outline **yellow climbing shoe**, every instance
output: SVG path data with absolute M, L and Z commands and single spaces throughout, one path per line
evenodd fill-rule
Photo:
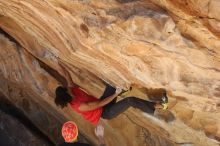
M 168 103 L 161 104 L 163 105 L 163 110 L 169 109 L 168 108 Z

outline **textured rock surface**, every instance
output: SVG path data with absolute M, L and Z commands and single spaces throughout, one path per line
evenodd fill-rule
M 29 146 L 54 146 L 50 143 L 48 143 L 48 139 L 44 139 L 35 133 L 37 132 L 32 130 L 26 127 L 19 121 L 15 118 L 9 115 L 4 113 L 5 112 L 0 111 L 0 133 L 0 142 L 2 146 L 24 146 L 22 145 Z
M 171 102 L 176 100 L 177 104 L 169 112 L 161 113 L 168 117 L 173 114 L 176 118 L 175 122 L 170 123 L 154 118 L 134 109 L 130 109 L 115 119 L 108 121 L 102 120 L 106 128 L 106 140 L 109 145 L 133 146 L 184 145 L 212 146 L 219 145 L 220 137 L 220 43 L 220 17 L 219 12 L 220 1 L 216 0 L 131 0 L 74 0 L 0 0 L 0 27 L 13 38 L 6 35 L 0 35 L 0 54 L 1 82 L 0 91 L 6 97 L 25 112 L 32 122 L 55 142 L 59 143 L 59 132 L 60 124 L 67 119 L 76 120 L 83 135 L 93 143 L 97 142 L 93 133 L 93 127 L 69 108 L 60 111 L 54 104 L 54 90 L 60 82 L 65 82 L 62 71 L 57 61 L 62 62 L 68 66 L 68 70 L 73 80 L 92 94 L 99 97 L 104 89 L 103 81 L 125 89 L 132 85 L 139 88 L 129 94 L 152 99 L 151 93 L 157 92 L 159 88 L 168 90 Z M 148 96 L 143 92 L 147 92 Z

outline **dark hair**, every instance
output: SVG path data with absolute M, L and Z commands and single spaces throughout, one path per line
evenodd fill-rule
M 59 85 L 56 89 L 55 94 L 56 92 L 56 95 L 55 102 L 57 106 L 61 106 L 62 109 L 64 107 L 67 106 L 68 103 L 71 102 L 72 98 L 71 95 L 69 95 L 68 91 L 67 93 L 67 88 L 60 86 Z

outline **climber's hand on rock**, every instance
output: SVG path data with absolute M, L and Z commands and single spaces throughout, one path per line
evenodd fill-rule
M 123 89 L 126 91 L 130 89 L 131 85 L 127 83 L 125 85 L 124 83 Z
M 67 73 L 66 69 L 66 65 L 63 63 L 59 61 L 58 62 L 59 66 L 61 67 L 64 74 L 66 75 L 67 74 L 66 71 Z
M 116 94 L 120 94 L 122 91 L 122 89 L 117 87 L 115 93 Z

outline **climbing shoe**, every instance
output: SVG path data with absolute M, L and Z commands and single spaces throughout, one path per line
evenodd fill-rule
M 163 95 L 161 99 L 161 105 L 162 105 L 164 110 L 166 110 L 168 107 L 168 98 L 166 94 L 166 93 L 167 92 L 163 93 Z
M 117 96 L 120 96 L 127 92 L 132 90 L 132 87 L 131 87 L 127 90 L 122 90 L 122 92 Z

